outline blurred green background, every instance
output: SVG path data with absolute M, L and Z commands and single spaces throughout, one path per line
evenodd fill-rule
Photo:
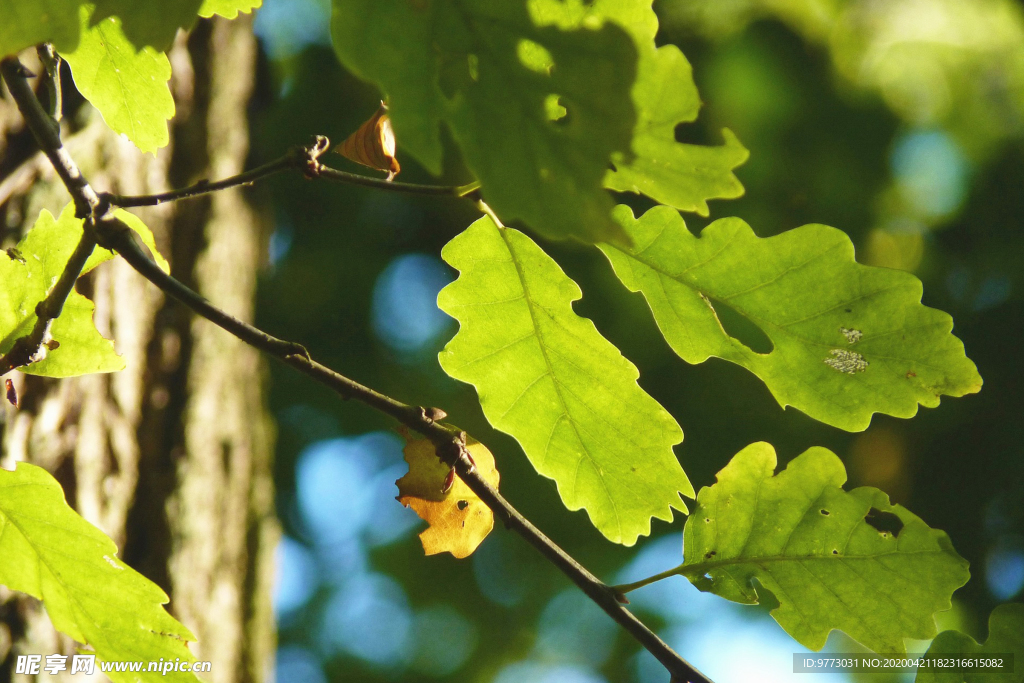
M 778 407 L 762 383 L 742 369 L 715 359 L 697 367 L 683 364 L 661 339 L 642 300 L 623 289 L 598 251 L 564 243 L 542 243 L 585 292 L 576 308 L 641 368 L 641 384 L 678 419 L 687 437 L 676 452 L 695 486 L 707 486 L 735 452 L 758 439 L 774 444 L 783 464 L 810 446 L 827 446 L 846 462 L 851 486 L 874 485 L 950 536 L 974 575 L 938 622 L 983 638 L 989 610 L 1001 601 L 1020 600 L 1024 583 L 1024 369 L 1021 346 L 1024 341 L 1024 12 L 1010 0 L 666 0 L 655 5 L 663 22 L 659 42 L 676 42 L 690 59 L 705 104 L 699 122 L 677 130 L 680 140 L 717 143 L 729 127 L 752 152 L 737 174 L 747 191 L 741 200 L 712 202 L 712 218 L 739 215 L 764 237 L 813 221 L 833 225 L 850 234 L 862 262 L 912 271 L 925 282 L 924 302 L 953 314 L 958 335 L 986 381 L 982 391 L 903 421 L 877 415 L 866 433 L 847 434 Z M 401 442 L 391 422 L 275 364 L 270 398 L 279 426 L 276 466 L 278 509 L 287 534 L 278 554 L 279 683 L 343 681 L 450 681 L 576 683 L 667 681 L 667 673 L 517 537 L 498 527 L 471 558 L 424 557 L 416 534 L 423 524 L 395 501 L 394 480 L 402 474 Z M 273 333 L 302 341 L 317 358 L 357 380 L 410 403 L 443 406 L 455 422 L 492 447 L 507 498 L 558 543 L 608 583 L 642 578 L 680 563 L 682 517 L 628 549 L 607 543 L 580 514 L 562 508 L 552 483 L 536 475 L 513 440 L 488 428 L 471 387 L 447 379 L 435 357 L 455 324 L 435 307 L 436 292 L 456 275 L 438 258 L 442 246 L 478 216 L 470 204 L 280 177 L 260 185 L 256 196 L 275 223 L 257 309 L 260 324 Z M 339 142 L 375 111 L 381 95 L 342 70 L 329 47 L 327 2 L 319 0 L 266 0 L 256 20 L 265 55 L 259 96 L 253 105 L 252 164 L 266 161 L 317 133 Z M 679 577 L 631 594 L 636 611 L 681 653 L 718 682 L 813 680 L 790 672 L 797 645 L 758 607 L 742 607 L 699 593 Z M 449 143 L 445 177 L 433 179 L 400 151 L 403 181 L 461 183 L 471 179 Z M 828 648 L 848 652 L 857 646 L 833 633 Z M 685 215 L 689 227 L 697 232 L 711 220 Z M 631 195 L 620 199 L 641 210 L 647 206 Z M 332 165 L 359 170 L 337 156 Z

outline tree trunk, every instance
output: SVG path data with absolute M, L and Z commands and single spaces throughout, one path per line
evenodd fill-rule
M 80 282 L 78 288 L 95 301 L 97 327 L 113 340 L 129 365 L 123 372 L 57 381 L 11 373 L 22 401 L 19 410 L 5 404 L 0 465 L 22 460 L 46 467 L 63 484 L 69 504 L 118 542 L 123 560 L 162 586 L 171 598 L 169 610 L 199 637 L 191 649 L 199 660 L 212 661 L 212 672 L 203 677 L 212 682 L 263 681 L 272 663 L 274 628 L 269 597 L 278 527 L 274 514 L 271 466 L 273 431 L 264 403 L 266 369 L 257 353 L 164 296 L 116 258 Z M 243 15 L 237 21 L 202 21 L 170 51 L 177 111 L 168 148 L 146 156 L 108 130 L 98 115 L 83 106 L 87 123 L 64 141 L 96 189 L 126 194 L 149 193 L 242 171 L 248 148 L 247 106 L 253 86 L 256 49 L 249 19 Z M 207 197 L 136 211 L 155 233 L 159 247 L 171 262 L 173 274 L 231 313 L 251 321 L 257 271 L 264 252 L 264 226 L 239 189 Z M 14 189 L 5 207 L 9 232 L 30 228 L 42 207 L 56 214 L 69 199 L 45 161 L 31 160 L 12 170 L 8 158 L 27 148 L 21 123 L 9 99 L 0 104 L 0 121 L 8 179 L 0 184 L 0 201 Z M 55 633 L 38 601 L 0 589 L 0 680 L 11 680 L 16 654 L 74 654 L 75 643 Z

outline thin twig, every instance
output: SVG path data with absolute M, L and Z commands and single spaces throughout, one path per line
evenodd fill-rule
M 200 295 L 162 271 L 137 242 L 133 232 L 121 221 L 105 210 L 117 197 L 105 194 L 103 203 L 70 161 L 62 173 L 63 158 L 59 140 L 48 125 L 47 117 L 28 87 L 24 70 L 16 60 L 4 60 L 3 75 L 13 90 L 21 86 L 36 106 L 19 106 L 38 142 L 57 169 L 78 206 L 87 207 L 87 234 L 96 236 L 101 245 L 114 250 L 142 275 L 169 295 L 245 342 L 268 353 L 335 391 L 344 398 L 358 400 L 395 419 L 431 440 L 439 457 L 453 468 L 475 494 L 510 528 L 517 532 L 540 552 L 668 669 L 674 682 L 711 683 L 706 677 L 689 664 L 619 602 L 620 595 L 598 579 L 541 532 L 504 499 L 502 495 L 478 474 L 466 449 L 466 435 L 431 419 L 438 411 L 405 404 L 362 385 L 313 360 L 301 345 L 276 338 L 220 310 Z M 70 279 L 72 284 L 78 273 L 70 264 L 60 281 Z M 318 165 L 315 145 L 303 150 Z M 452 188 L 450 196 L 463 196 L 471 190 L 461 193 Z
M 52 43 L 44 43 L 37 46 L 37 54 L 47 73 L 45 84 L 49 97 L 49 114 L 55 125 L 58 126 L 63 116 L 63 107 L 60 71 L 62 59 L 56 52 Z
M 99 199 L 85 180 L 74 161 L 63 148 L 53 120 L 43 109 L 28 83 L 26 70 L 16 57 L 0 60 L 0 72 L 29 127 L 73 197 L 76 205 L 76 213 L 85 218 L 82 236 L 56 283 L 35 309 L 37 320 L 28 334 L 16 340 L 13 346 L 0 359 L 0 375 L 43 359 L 53 341 L 50 335 L 51 324 L 59 315 L 96 244 L 96 236 L 94 228 L 95 211 L 99 205 Z
M 248 185 L 260 179 L 288 170 L 300 171 L 308 178 L 321 178 L 332 181 L 365 186 L 396 192 L 441 196 L 460 197 L 468 195 L 479 188 L 479 183 L 475 182 L 460 186 L 448 186 L 426 185 L 391 181 L 351 173 L 332 168 L 322 163 L 319 158 L 331 148 L 326 136 L 315 136 L 313 142 L 307 146 L 294 148 L 278 159 L 248 171 L 214 182 L 203 180 L 188 187 L 157 194 L 132 196 L 105 194 L 101 198 L 111 205 L 125 208 L 157 205 L 167 202 L 195 197 L 236 186 Z
M 58 133 L 49 114 L 45 112 L 29 85 L 27 78 L 31 75 L 16 57 L 9 57 L 0 61 L 0 72 L 27 124 L 41 148 L 48 158 L 75 202 L 77 217 L 84 218 L 94 213 L 100 206 L 100 199 L 83 176 L 75 163 L 63 146 Z

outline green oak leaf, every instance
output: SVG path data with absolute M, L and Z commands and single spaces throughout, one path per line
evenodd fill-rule
M 849 431 L 865 430 L 875 412 L 906 418 L 915 415 L 919 405 L 937 407 L 941 395 L 960 396 L 979 391 L 982 381 L 973 363 L 965 356 L 962 342 L 950 333 L 954 322 L 949 314 L 921 305 L 922 283 L 909 273 L 857 264 L 851 240 L 842 231 L 822 225 L 807 225 L 767 239 L 757 238 L 748 225 L 738 218 L 721 219 L 706 227 L 699 238 L 690 233 L 676 210 L 657 206 L 636 220 L 628 207 L 618 206 L 613 214 L 633 241 L 633 247 L 600 244 L 620 280 L 632 291 L 642 291 L 667 342 L 688 363 L 700 363 L 713 356 L 737 363 L 761 378 L 782 406 L 792 405 L 815 419 Z M 769 342 L 768 352 L 757 352 L 728 333 L 722 322 L 737 319 Z
M 444 247 L 442 257 L 462 274 L 438 294 L 438 306 L 460 322 L 460 330 L 439 355 L 440 366 L 451 376 L 476 386 L 484 413 L 494 427 L 515 437 L 538 472 L 555 480 L 565 506 L 571 510 L 585 509 L 596 528 L 612 541 L 629 545 L 650 532 L 651 517 L 670 520 L 673 508 L 686 512 L 679 493 L 692 497 L 693 490 L 671 449 L 684 435 L 673 417 L 637 385 L 638 371 L 586 318 L 578 317 L 571 306 L 582 295 L 579 288 L 540 247 L 519 231 L 498 227 L 485 216 Z
M 974 670 L 956 671 L 919 671 L 914 683 L 1021 683 L 1024 679 L 1021 666 L 1024 666 L 1024 604 L 1008 603 L 997 606 L 990 615 L 988 637 L 984 644 L 980 644 L 966 634 L 953 630 L 941 632 L 932 642 L 925 656 L 941 658 L 961 656 L 985 656 L 995 654 L 1014 654 L 1014 672 L 1001 672 Z
M 158 51 L 165 51 L 170 47 L 179 28 L 190 29 L 195 21 L 203 0 L 161 0 L 157 2 L 150 0 L 95 0 L 95 10 L 90 23 L 98 24 L 108 17 L 117 16 L 120 20 L 122 33 L 136 49 L 149 46 Z
M 78 42 L 80 29 L 79 16 L 79 9 L 82 4 L 81 0 L 36 0 L 29 2 L 22 0 L 0 0 L 0 57 L 15 54 L 28 47 L 44 42 L 53 42 L 63 49 L 73 50 Z
M 531 18 L 525 0 L 509 0 L 497 3 L 486 0 L 393 0 L 334 0 L 332 26 L 333 45 L 344 66 L 380 87 L 389 97 L 389 110 L 398 143 L 437 175 L 442 169 L 441 123 L 446 124 L 471 170 L 477 175 L 487 202 L 506 220 L 522 220 L 549 238 L 621 239 L 621 230 L 610 217 L 612 201 L 601 185 L 613 152 L 628 154 L 636 117 L 630 93 L 636 73 L 636 50 L 626 31 L 611 23 L 564 30 L 554 26 L 537 26 Z M 568 115 L 555 122 L 547 114 L 555 106 L 563 107 Z M 538 53 L 547 66 L 538 66 Z
M 17 246 L 17 258 L 0 251 L 0 353 L 6 353 L 19 338 L 30 332 L 36 321 L 35 305 L 42 300 L 59 277 L 82 235 L 83 221 L 75 217 L 73 204 L 68 204 L 56 220 L 46 209 L 42 211 L 34 226 Z M 53 323 L 50 334 L 61 346 L 48 352 L 44 359 L 21 369 L 24 373 L 53 377 L 66 377 L 99 372 L 114 372 L 124 368 L 124 360 L 115 352 L 112 342 L 99 334 L 93 322 L 93 303 L 73 290 L 60 316 Z M 157 252 L 152 234 L 138 218 L 121 209 L 115 214 L 137 232 L 165 271 L 169 270 L 167 263 Z M 97 247 L 87 262 L 83 274 L 115 256 L 109 251 Z
M 202 5 L 199 10 L 199 15 L 203 17 L 210 17 L 216 14 L 229 19 L 235 19 L 239 12 L 248 13 L 261 6 L 262 0 L 203 0 Z
M 167 83 L 171 75 L 171 67 L 166 55 L 147 46 L 137 50 L 123 32 L 120 18 L 110 16 L 90 27 L 89 6 L 81 8 L 82 33 L 77 49 L 61 54 L 69 63 L 76 86 L 85 98 L 95 106 L 111 129 L 126 136 L 143 152 L 153 152 L 169 143 L 168 120 L 174 115 L 175 105 Z
M 161 607 L 169 600 L 160 588 L 119 560 L 115 543 L 68 506 L 59 483 L 44 469 L 26 463 L 18 463 L 15 471 L 0 469 L 0 584 L 41 599 L 55 628 L 81 643 L 88 644 L 102 661 L 195 661 L 186 644 L 196 638 Z M 116 683 L 143 680 L 135 673 L 110 671 L 107 675 Z M 166 680 L 199 682 L 192 673 L 168 672 Z M 149 676 L 150 680 L 165 680 L 164 675 Z
M 945 532 L 929 528 L 920 518 L 898 505 L 892 505 L 882 491 L 867 486 L 844 492 L 846 472 L 838 457 L 824 448 L 811 448 L 791 461 L 783 471 L 773 477 L 777 455 L 768 443 L 755 443 L 740 451 L 717 476 L 717 484 L 702 489 L 684 529 L 684 563 L 674 572 L 685 576 L 698 588 L 747 605 L 760 601 L 755 582 L 772 593 L 780 604 L 771 613 L 781 626 L 802 645 L 815 650 L 822 649 L 831 630 L 839 629 L 875 652 L 905 653 L 904 638 L 929 638 L 935 635 L 934 613 L 951 608 L 951 594 L 968 580 L 967 562 L 955 552 Z
M 658 30 L 658 20 L 648 0 L 594 0 L 591 4 L 582 1 L 535 0 L 530 4 L 531 14 L 540 25 L 554 24 L 564 29 L 576 28 L 595 18 L 614 22 L 627 30 L 633 39 L 638 53 L 637 76 L 631 95 L 637 112 L 637 123 L 632 142 L 632 155 L 618 153 L 613 157 L 614 169 L 607 171 L 604 185 L 611 190 L 644 194 L 663 204 L 704 216 L 708 215 L 707 199 L 739 197 L 744 189 L 732 171 L 750 155 L 729 129 L 723 130 L 725 145 L 707 146 L 680 143 L 674 138 L 677 124 L 695 122 L 701 104 L 689 62 L 675 45 L 655 46 L 655 36 Z

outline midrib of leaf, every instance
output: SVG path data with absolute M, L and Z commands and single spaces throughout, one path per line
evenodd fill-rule
M 130 120 L 132 132 L 131 139 L 137 138 L 137 131 L 134 111 L 129 100 L 122 75 L 119 68 L 115 67 L 113 58 L 108 45 L 108 41 L 103 36 L 100 27 L 102 23 L 93 28 L 100 32 L 100 43 L 103 48 L 106 55 L 105 60 L 114 71 L 115 76 L 121 96 L 123 106 L 124 106 Z
M 681 564 L 674 571 L 676 575 L 699 577 L 713 569 L 744 565 L 753 565 L 770 572 L 770 569 L 760 565 L 792 562 L 799 563 L 815 561 L 869 560 L 876 561 L 882 557 L 897 556 L 903 557 L 925 555 L 946 555 L 945 551 L 938 549 L 915 551 L 902 551 L 898 550 L 868 555 L 847 555 L 843 554 L 833 555 L 780 555 L 742 558 L 740 557 L 709 561 L 691 564 Z M 890 571 L 888 567 L 882 566 Z
M 644 250 L 634 253 L 625 252 L 611 244 L 607 245 L 653 271 L 659 276 L 659 281 L 668 280 L 682 285 L 699 294 L 712 294 L 713 298 L 728 302 L 732 299 L 774 283 L 798 269 L 807 266 L 841 245 L 837 244 L 802 263 L 792 266 L 773 278 L 745 290 L 727 295 L 718 295 L 702 290 L 691 278 L 683 277 L 689 272 L 710 263 L 727 250 L 735 239 L 731 237 L 724 247 L 702 262 L 690 266 L 677 274 L 672 274 L 640 257 L 662 237 L 660 233 Z M 795 339 L 817 346 L 833 349 L 835 345 L 803 337 L 787 329 L 789 326 L 816 318 L 849 302 L 845 301 L 829 309 L 819 312 L 800 320 L 780 324 L 750 313 L 741 303 L 732 307 L 750 320 L 761 322 Z M 868 296 L 898 287 L 894 287 L 863 295 Z M 670 304 L 673 300 L 661 285 Z M 905 331 L 901 328 L 889 333 Z M 677 319 L 681 320 L 685 318 L 676 314 Z M 709 306 L 713 309 L 713 305 L 709 301 Z M 869 341 L 866 336 L 862 341 Z
M 549 452 L 550 441 L 558 427 L 559 421 L 563 418 L 572 426 L 574 435 L 582 450 L 574 471 L 572 488 L 574 497 L 580 469 L 585 456 L 591 467 L 600 474 L 599 478 L 606 497 L 614 513 L 618 532 L 622 534 L 622 525 L 618 508 L 608 489 L 603 471 L 596 464 L 580 434 L 579 429 L 569 410 L 562 392 L 562 386 L 555 373 L 549 357 L 535 310 L 535 303 L 530 295 L 530 290 L 515 251 L 504 228 L 497 229 L 509 252 L 523 291 L 535 333 L 547 371 L 547 375 L 551 377 L 563 414 L 555 422 L 545 448 L 544 456 L 545 460 Z

